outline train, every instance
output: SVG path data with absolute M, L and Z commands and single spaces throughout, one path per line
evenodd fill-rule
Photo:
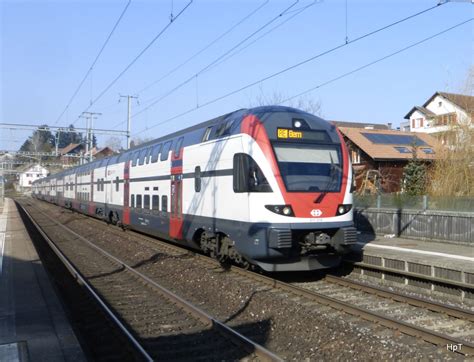
M 224 262 L 230 262 L 246 267 L 256 267 L 268 272 L 305 271 L 337 267 L 345 253 L 349 252 L 357 237 L 353 221 L 353 174 L 348 151 L 342 136 L 334 125 L 319 117 L 294 108 L 279 106 L 264 106 L 238 110 L 140 145 L 120 153 L 63 171 L 35 181 L 32 186 L 32 196 L 118 225 L 199 250 Z

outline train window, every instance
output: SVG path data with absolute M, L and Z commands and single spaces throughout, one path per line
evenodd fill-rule
M 136 207 L 138 208 L 142 208 L 142 195 L 136 195 Z
M 117 176 L 115 180 L 116 185 L 115 186 L 116 192 L 119 192 L 119 182 L 120 184 L 119 179 L 119 177 Z
M 149 191 L 149 187 L 145 187 L 145 191 Z
M 162 147 L 162 144 L 158 144 L 153 147 L 151 154 L 151 163 L 156 163 L 158 161 L 160 152 Z
M 131 208 L 135 208 L 135 196 L 133 193 L 131 196 L 131 200 L 130 204 Z
M 105 180 L 106 179 L 102 178 L 101 191 L 104 191 L 105 185 Z
M 233 164 L 233 186 L 234 192 L 272 192 L 272 189 L 262 171 L 253 158 L 246 154 L 242 153 L 238 153 L 234 155 Z
M 145 161 L 145 160 L 147 153 L 148 150 L 145 148 L 146 149 L 142 149 L 139 154 L 139 165 L 144 165 Z
M 201 190 L 201 170 L 200 166 L 197 166 L 195 169 L 195 175 L 194 184 L 195 192 L 200 192 Z
M 134 153 L 133 151 L 132 158 L 132 167 L 136 166 L 137 164 L 137 160 L 139 155 L 139 151 L 135 151 Z
M 163 149 L 162 151 L 160 160 L 162 161 L 166 161 L 168 159 L 169 153 L 170 150 L 172 145 L 172 141 L 169 141 L 164 144 Z
M 201 142 L 205 142 L 209 140 L 209 137 L 211 133 L 213 126 L 209 126 L 211 127 L 207 127 L 203 135 Z
M 174 156 L 175 158 L 179 158 L 180 156 L 181 149 L 183 142 L 184 137 L 180 137 L 177 142 L 174 151 Z
M 97 191 L 101 191 L 101 179 L 98 179 L 97 182 Z
M 144 208 L 146 209 L 150 209 L 150 195 L 144 195 Z
M 163 212 L 167 212 L 167 210 L 168 200 L 167 195 L 163 195 L 162 198 L 162 204 L 161 209 Z
M 152 198 L 152 209 L 155 210 L 159 210 L 159 196 L 157 195 L 153 195 Z

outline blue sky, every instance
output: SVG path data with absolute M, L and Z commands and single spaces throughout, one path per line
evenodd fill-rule
M 93 106 L 87 107 L 158 33 L 169 21 L 172 7 L 175 16 L 190 0 L 133 0 L 91 73 L 69 108 L 58 121 L 59 116 L 90 66 L 126 4 L 128 0 L 70 1 L 24 1 L 2 0 L 0 4 L 1 18 L 1 54 L 0 122 L 65 126 L 73 122 L 78 127 L 84 127 L 84 120 L 77 118 L 86 109 L 104 114 L 95 123 L 99 128 L 125 129 L 126 102 L 118 103 L 119 94 L 138 94 L 140 104 L 133 103 L 133 115 L 132 134 L 141 137 L 156 137 L 237 109 L 255 105 L 262 96 L 270 99 L 276 94 L 289 97 L 357 68 L 472 17 L 474 6 L 468 2 L 452 2 L 340 49 L 272 79 L 160 125 L 165 120 L 345 42 L 346 34 L 346 1 L 319 1 L 234 56 L 206 72 L 155 105 L 145 110 L 150 103 L 195 74 L 292 4 L 294 0 L 268 0 L 239 1 L 194 0 L 188 8 L 128 71 Z M 309 93 L 304 98 L 321 102 L 322 117 L 335 120 L 398 124 L 413 105 L 420 105 L 436 91 L 460 92 L 465 82 L 468 70 L 473 63 L 473 21 L 447 33 L 386 60 Z M 351 40 L 371 31 L 437 4 L 434 0 L 361 1 L 347 0 L 347 38 Z M 200 55 L 171 75 L 145 91 L 141 90 L 193 55 L 260 5 L 261 9 Z M 16 150 L 31 132 L 1 130 L 0 149 Z M 287 19 L 304 6 L 311 4 L 313 0 L 300 0 L 287 15 L 282 16 L 250 41 Z M 101 136 L 98 142 L 103 144 L 108 136 Z

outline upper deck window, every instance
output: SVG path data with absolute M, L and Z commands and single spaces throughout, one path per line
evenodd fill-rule
M 207 127 L 203 135 L 201 142 L 205 142 L 209 140 L 209 137 L 211 133 L 213 126 L 209 126 L 211 127 Z
M 164 144 L 163 149 L 161 155 L 161 159 L 159 160 L 163 161 L 167 160 L 169 155 L 169 151 L 170 151 L 172 145 L 172 141 L 169 141 Z

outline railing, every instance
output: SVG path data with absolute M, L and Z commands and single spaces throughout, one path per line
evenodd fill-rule
M 359 209 L 372 208 L 391 208 L 407 210 L 433 210 L 442 211 L 465 212 L 469 212 L 474 213 L 474 198 L 466 197 L 450 197 L 417 196 L 410 196 L 402 194 L 384 194 L 380 195 L 354 195 L 354 206 Z
M 425 196 L 409 197 L 405 195 L 371 195 L 369 196 L 356 196 L 354 201 L 355 209 L 354 217 L 356 226 L 360 231 L 397 237 L 404 237 L 464 244 L 474 245 L 474 198 L 458 197 L 431 197 Z

